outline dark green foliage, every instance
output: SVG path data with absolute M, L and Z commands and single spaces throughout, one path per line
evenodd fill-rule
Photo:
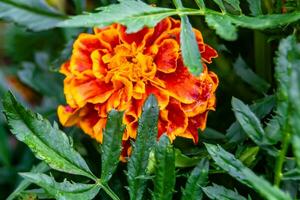
M 146 186 L 148 177 L 147 169 L 149 154 L 155 143 L 156 139 L 157 131 L 158 111 L 158 103 L 154 95 L 150 95 L 146 101 L 143 107 L 143 112 L 139 122 L 137 139 L 133 144 L 132 154 L 128 162 L 128 172 L 127 172 L 129 188 L 130 199 L 135 200 L 142 199 Z
M 211 185 L 213 186 L 208 186 L 203 188 L 204 193 L 211 199 L 216 200 L 247 200 L 246 198 L 237 193 L 237 191 L 230 190 L 222 186 L 215 184 Z
M 63 182 L 59 183 L 54 180 L 54 178 L 49 176 L 45 174 L 37 173 L 21 173 L 21 176 L 33 183 L 43 188 L 49 194 L 54 198 L 57 199 L 76 200 L 81 199 L 85 199 L 89 200 L 94 198 L 97 194 L 100 188 L 99 185 L 89 184 L 72 183 L 66 180 Z
M 192 27 L 187 17 L 188 16 L 181 16 L 181 24 L 180 41 L 181 49 L 184 60 L 184 64 L 189 67 L 190 70 L 193 74 L 198 75 L 202 72 L 203 69 L 200 60 L 201 62 L 201 56 L 198 50 L 198 47 L 195 35 L 192 29 Z
M 234 65 L 234 69 L 238 76 L 240 76 L 244 81 L 250 85 L 256 90 L 259 92 L 263 93 L 267 93 L 270 87 L 270 84 L 265 81 L 265 80 L 261 78 L 252 71 L 251 68 L 250 69 L 240 55 L 235 62 Z
M 263 146 L 268 145 L 271 143 L 267 139 L 263 128 L 258 118 L 250 109 L 250 108 L 241 101 L 233 97 L 232 102 L 232 106 L 235 113 L 236 118 L 242 128 L 254 142 L 260 146 Z
M 101 161 L 102 165 L 101 172 L 101 178 L 103 183 L 106 183 L 112 176 L 116 168 L 119 161 L 120 153 L 121 155 L 122 145 L 121 147 L 123 133 L 125 128 L 122 124 L 123 113 L 113 110 L 109 113 L 108 117 L 108 121 L 105 128 L 103 136 L 102 154 Z
M 208 181 L 209 165 L 209 163 L 207 159 L 202 159 L 192 171 L 189 177 L 188 178 L 186 185 L 183 191 L 181 200 L 197 200 L 202 199 L 203 195 L 203 193 L 201 187 L 207 186 L 206 185 Z
M 270 199 L 285 200 L 291 199 L 290 196 L 276 187 L 272 186 L 269 182 L 262 178 L 258 176 L 252 171 L 246 167 L 237 159 L 230 153 L 225 151 L 222 147 L 210 144 L 206 144 L 206 147 L 211 157 L 216 163 L 220 167 L 232 176 L 242 183 L 254 189 L 266 198 Z
M 15 134 L 18 139 L 19 140 L 27 144 L 36 155 L 39 159 L 43 160 L 53 168 L 64 172 L 76 174 L 86 176 L 94 179 L 94 176 L 85 162 L 78 152 L 75 151 L 71 145 L 69 139 L 63 132 L 58 129 L 57 124 L 51 126 L 49 122 L 40 115 L 34 113 L 30 111 L 25 109 L 22 105 L 17 102 L 14 97 L 11 93 L 7 93 L 3 99 L 3 105 L 5 113 L 8 123 L 11 128 L 12 133 Z
M 129 33 L 136 32 L 141 29 L 145 26 L 153 27 L 154 26 L 165 17 L 172 15 L 173 10 L 166 8 L 158 8 L 152 7 L 146 4 L 141 1 L 131 0 L 120 0 L 118 4 L 113 4 L 106 7 L 100 8 L 101 12 L 95 13 L 91 13 L 83 15 L 76 16 L 63 22 L 59 24 L 59 26 L 68 27 L 94 27 L 92 26 L 103 27 L 109 25 L 113 23 L 118 22 L 128 27 L 126 31 Z M 122 12 L 119 11 L 122 10 Z
M 237 39 L 237 37 L 238 37 L 236 28 L 232 23 L 230 19 L 227 15 L 221 16 L 223 15 L 216 15 L 207 13 L 209 14 L 205 15 L 205 19 L 207 23 L 211 28 L 215 29 L 217 34 L 221 37 L 227 40 L 232 41 Z
M 11 161 L 10 162 L 11 158 L 10 151 L 8 141 L 8 136 L 6 134 L 8 133 L 6 133 L 4 128 L 2 127 L 0 127 L 0 162 L 7 166 L 9 166 Z
M 175 184 L 176 177 L 175 176 L 175 155 L 173 146 L 170 143 L 170 141 L 167 135 L 162 135 L 159 140 L 155 148 L 155 172 L 153 182 L 154 180 L 154 186 L 153 199 L 158 200 L 171 200 L 173 195 L 173 192 Z
M 12 200 L 14 199 L 29 186 L 31 182 L 25 179 L 26 180 L 22 180 L 19 184 L 17 188 L 8 196 L 7 200 Z M 31 171 L 31 172 L 36 173 L 41 173 L 45 172 L 49 170 L 49 166 L 43 162 L 41 162 L 36 166 L 34 166 L 32 170 Z

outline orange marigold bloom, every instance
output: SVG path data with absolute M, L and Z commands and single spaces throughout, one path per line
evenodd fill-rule
M 218 77 L 212 72 L 208 71 L 205 63 L 211 63 L 213 58 L 217 57 L 217 52 L 211 47 L 204 43 L 200 31 L 194 29 L 204 68 L 203 73 L 196 77 L 189 72 L 188 68 L 184 66 L 180 49 L 180 21 L 169 18 L 165 18 L 153 28 L 144 28 L 137 33 L 127 34 L 126 27 L 119 24 L 114 24 L 105 28 L 94 28 L 94 34 L 81 33 L 75 42 L 70 60 L 62 65 L 61 71 L 66 77 L 64 81 L 64 91 L 68 106 L 58 106 L 58 115 L 61 123 L 65 126 L 78 125 L 86 133 L 102 143 L 102 131 L 106 124 L 107 114 L 113 109 L 124 111 L 123 123 L 127 126 L 123 136 L 123 145 L 129 147 L 128 139 L 136 139 L 138 119 L 142 111 L 142 106 L 148 95 L 152 93 L 157 97 L 160 109 L 158 127 L 158 137 L 166 132 L 172 141 L 177 136 L 188 138 L 198 141 L 198 128 L 205 129 L 208 110 L 215 110 L 215 91 L 218 85 Z

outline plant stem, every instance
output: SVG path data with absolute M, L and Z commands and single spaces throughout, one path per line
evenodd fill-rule
M 102 184 L 100 178 L 97 182 L 97 183 L 106 193 L 106 194 L 110 196 L 112 200 L 120 200 L 118 196 L 112 191 L 108 185 L 104 184 Z
M 277 163 L 276 161 L 275 169 L 274 184 L 279 187 L 282 177 L 282 170 L 286 154 L 290 143 L 290 139 L 291 135 L 287 130 L 285 133 L 284 131 L 284 136 L 282 144 L 282 148 L 278 156 Z

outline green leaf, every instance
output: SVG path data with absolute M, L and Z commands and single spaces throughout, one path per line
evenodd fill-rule
M 45 2 L 41 0 L 37 1 L 32 0 L 28 1 L 24 0 L 1 0 L 0 5 L 0 19 L 5 19 L 16 23 L 26 27 L 34 31 L 39 31 L 49 29 L 54 27 L 66 17 L 50 9 Z
M 300 148 L 299 144 L 300 140 L 300 127 L 299 123 L 300 117 L 300 107 L 299 109 L 300 102 L 299 97 L 300 99 L 300 72 L 299 68 L 300 58 L 300 45 L 297 41 L 295 35 L 291 35 L 286 38 L 281 40 L 279 45 L 279 49 L 275 61 L 276 65 L 275 70 L 275 76 L 278 83 L 277 96 L 277 110 L 276 108 L 278 122 L 280 126 L 280 133 L 285 134 L 285 138 L 288 138 L 289 134 L 292 134 L 292 142 L 294 153 L 296 160 L 298 166 L 300 166 Z
M 213 0 L 220 8 L 222 12 L 226 12 L 224 11 L 226 10 L 224 5 L 223 0 Z
M 243 15 L 227 15 L 229 20 L 234 24 L 238 26 L 239 26 L 252 29 L 259 29 L 261 30 L 270 28 L 274 28 L 286 25 L 287 24 L 298 21 L 300 18 L 300 12 L 294 12 L 292 13 L 282 14 L 262 15 L 255 17 L 251 17 Z
M 265 136 L 265 133 L 263 128 L 258 118 L 250 109 L 250 108 L 241 101 L 236 98 L 232 97 L 232 105 L 234 112 L 236 118 L 242 128 L 253 141 L 260 146 L 262 146 L 272 144 Z
M 197 156 L 193 157 L 189 157 L 183 154 L 179 149 L 175 149 L 175 166 L 178 167 L 182 168 L 195 166 L 199 161 L 202 158 Z
M 200 10 L 205 10 L 206 6 L 205 5 L 204 0 L 195 0 L 196 3 Z
M 282 116 L 279 116 L 278 114 L 274 116 L 272 116 L 272 117 L 268 122 L 266 127 L 264 128 L 266 137 L 275 142 L 272 143 L 275 143 L 281 140 L 282 136 L 280 128 L 280 124 L 282 120 Z
M 295 169 L 290 170 L 284 173 L 283 172 L 282 179 L 285 180 L 300 180 L 300 170 L 299 168 L 295 168 Z
M 123 112 L 120 112 L 113 110 L 109 112 L 108 119 L 104 132 L 103 137 L 101 164 L 102 162 L 101 176 L 101 180 L 103 183 L 107 183 L 109 181 L 113 174 L 119 162 L 119 158 L 122 150 L 122 138 L 125 126 L 123 125 L 122 124 Z
M 224 2 L 228 3 L 230 5 L 237 11 L 242 12 L 240 6 L 240 1 L 238 0 L 224 0 Z
M 215 29 L 217 34 L 222 38 L 226 40 L 232 41 L 237 39 L 238 35 L 237 34 L 237 30 L 235 26 L 232 23 L 230 19 L 227 15 L 219 15 L 207 13 L 205 16 L 205 20 L 209 26 L 210 27 L 213 29 Z
M 104 27 L 109 25 L 113 23 L 119 23 L 127 26 L 126 32 L 129 33 L 136 32 L 141 29 L 145 26 L 152 27 L 165 18 L 177 12 L 173 9 L 154 7 L 148 5 L 139 0 L 119 0 L 119 4 L 112 4 L 106 7 L 99 8 L 102 12 L 94 13 L 90 13 L 83 15 L 78 15 L 71 18 L 59 24 L 59 26 L 66 27 L 93 27 L 95 26 L 100 27 Z
M 246 147 L 244 151 L 242 152 L 241 153 L 238 158 L 243 164 L 249 167 L 251 166 L 256 159 L 256 157 L 258 153 L 260 148 L 257 146 L 253 147 Z
M 257 91 L 261 93 L 267 93 L 270 87 L 270 84 L 265 81 L 265 80 L 261 78 L 257 75 L 250 69 L 242 58 L 243 57 L 239 56 L 233 65 L 236 73 L 240 78 L 250 85 Z
M 147 180 L 145 178 L 141 178 L 147 176 L 147 171 L 146 171 L 148 163 L 149 157 L 150 152 L 154 145 L 156 140 L 157 134 L 158 128 L 157 130 L 158 116 L 159 111 L 158 107 L 158 103 L 154 95 L 150 95 L 147 99 L 143 107 L 143 111 L 140 120 L 139 118 L 138 132 L 136 141 L 133 146 L 132 154 L 128 162 L 128 175 L 127 173 L 128 178 L 130 199 L 133 200 L 138 200 L 142 199 L 144 191 L 146 187 Z
M 238 193 L 236 190 L 234 191 L 226 188 L 220 185 L 214 184 L 214 182 L 212 186 L 202 187 L 204 193 L 211 199 L 220 200 L 247 200 L 247 199 L 239 194 Z
M 204 131 L 199 133 L 199 138 L 201 141 L 210 143 L 217 142 L 225 142 L 226 140 L 226 138 L 224 134 L 214 129 L 207 127 Z
M 268 96 L 255 102 L 255 103 L 250 106 L 251 111 L 253 111 L 257 117 L 262 118 L 269 114 L 275 105 L 275 98 L 273 95 L 269 95 L 271 96 Z M 247 136 L 240 125 L 236 120 L 230 127 L 227 131 L 226 136 L 226 137 L 229 141 L 229 143 L 239 143 L 243 141 L 246 137 Z
M 24 178 L 37 185 L 41 187 L 48 193 L 53 196 L 53 198 L 61 200 L 72 200 L 85 199 L 89 200 L 94 198 L 97 194 L 99 192 L 100 186 L 95 184 L 90 184 L 72 183 L 66 180 L 64 180 L 64 182 L 59 183 L 54 180 L 54 178 L 49 176 L 45 174 L 37 173 L 20 173 Z
M 180 35 L 180 41 L 181 51 L 183 58 L 184 63 L 194 75 L 198 76 L 203 70 L 203 67 L 201 63 L 201 56 L 197 42 L 195 34 L 187 16 L 185 15 L 180 15 L 181 20 Z M 174 3 L 177 9 L 182 9 L 184 8 L 182 4 L 181 0 L 173 0 Z
M 282 191 L 278 188 L 273 186 L 267 181 L 263 178 L 258 176 L 252 171 L 246 167 L 230 153 L 226 151 L 220 146 L 209 144 L 205 144 L 206 147 L 211 157 L 216 163 L 220 167 L 228 173 L 237 180 L 242 183 L 252 188 L 263 196 L 267 199 L 278 200 L 291 200 L 290 196 Z
M 174 150 L 167 135 L 163 134 L 160 138 L 160 139 L 155 148 L 155 168 L 154 187 L 153 198 L 156 200 L 171 200 L 173 195 L 174 188 L 176 179 L 175 174 L 175 155 Z
M 25 200 L 26 199 L 26 195 L 30 195 L 31 196 L 27 199 L 30 200 L 32 199 L 32 196 L 36 197 L 36 199 L 49 199 L 53 198 L 52 196 L 47 193 L 44 189 L 40 188 L 41 189 L 33 189 L 24 191 L 20 194 L 19 199 Z M 23 197 L 24 195 L 25 197 L 25 198 Z
M 59 130 L 56 123 L 52 128 L 49 122 L 40 115 L 27 110 L 20 104 L 16 100 L 12 94 L 9 92 L 4 96 L 3 101 L 4 113 L 5 113 L 8 123 L 11 128 L 11 132 L 16 135 L 17 139 L 23 142 L 29 146 L 31 150 L 35 153 L 36 157 L 43 160 L 53 168 L 60 171 L 73 174 L 82 175 L 90 178 L 95 180 L 95 176 L 92 173 L 84 160 L 79 153 L 74 150 L 70 143 L 69 139 L 63 132 Z
M 7 200 L 12 200 L 14 199 L 22 192 L 32 183 L 26 179 L 25 179 L 21 181 L 17 187 L 7 198 Z M 44 162 L 40 162 L 38 165 L 33 167 L 31 171 L 31 172 L 36 173 L 42 173 L 48 171 L 50 169 L 48 165 Z
M 299 124 L 300 118 L 300 71 L 299 67 L 300 59 L 300 43 L 297 43 L 296 38 L 294 35 L 290 40 L 290 41 L 292 48 L 289 52 L 288 55 L 288 59 L 291 61 L 288 63 L 292 64 L 289 66 L 293 69 L 291 70 L 293 71 L 289 72 L 290 78 L 290 85 L 288 93 L 289 97 L 290 111 L 291 112 L 290 123 L 293 135 L 294 134 L 298 134 L 296 135 L 300 136 L 300 122 Z
M 203 67 L 201 63 L 201 54 L 200 56 L 199 50 L 196 39 L 195 34 L 189 21 L 187 16 L 180 16 L 181 20 L 181 24 L 180 41 L 181 51 L 183 58 L 184 64 L 189 68 L 190 72 L 197 76 L 198 75 L 202 72 L 203 68 Z
M 247 0 L 248 4 L 249 4 L 249 8 L 251 13 L 251 15 L 255 16 L 262 15 L 261 2 L 261 0 Z
M 300 166 L 300 137 L 297 135 L 293 135 L 292 138 L 292 142 L 293 150 L 295 157 L 296 160 L 297 166 Z
M 208 180 L 209 163 L 207 159 L 202 159 L 193 170 L 188 178 L 185 188 L 183 191 L 183 194 L 181 200 L 198 200 L 202 199 L 202 195 L 203 196 L 201 187 L 203 187 L 207 184 Z
M 71 38 L 64 46 L 64 47 L 59 54 L 59 56 L 51 63 L 50 70 L 55 71 L 59 71 L 60 68 L 63 63 L 70 58 L 72 53 L 73 47 L 74 41 L 75 43 L 75 38 Z

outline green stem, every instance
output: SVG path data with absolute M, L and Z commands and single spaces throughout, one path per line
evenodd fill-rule
M 108 185 L 104 184 L 102 184 L 100 179 L 98 179 L 97 183 L 106 193 L 106 194 L 110 196 L 112 200 L 120 200 L 118 196 L 112 191 Z
M 285 158 L 290 142 L 291 135 L 287 130 L 284 134 L 284 136 L 282 144 L 282 148 L 278 156 L 278 158 L 275 167 L 275 171 L 274 184 L 279 187 L 282 177 L 282 170 Z

